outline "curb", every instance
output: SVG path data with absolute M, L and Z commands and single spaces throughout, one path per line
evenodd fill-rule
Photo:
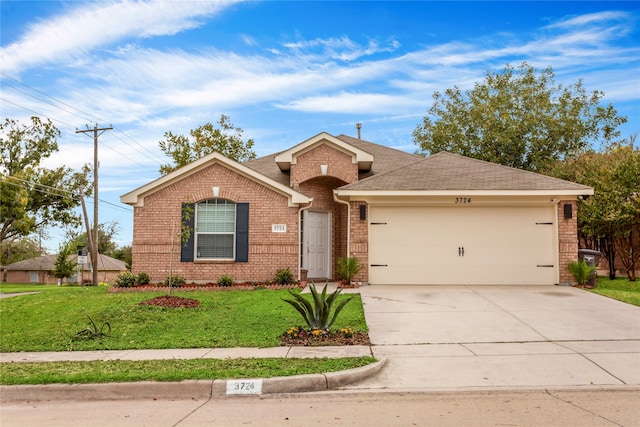
M 223 398 L 240 395 L 255 395 L 312 392 L 331 390 L 369 378 L 377 374 L 386 365 L 386 358 L 366 366 L 338 372 L 258 379 L 228 380 L 192 380 L 177 382 L 158 382 L 148 381 L 124 383 L 74 384 L 18 385 L 0 386 L 0 400 L 4 403 L 56 401 L 87 401 L 149 399 L 185 399 L 204 400 L 212 398 Z M 260 384 L 260 389 L 237 393 L 229 390 L 229 385 L 239 383 Z

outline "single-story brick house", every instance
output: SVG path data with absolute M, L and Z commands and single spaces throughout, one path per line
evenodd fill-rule
M 49 255 L 44 255 L 16 262 L 8 265 L 4 267 L 5 279 L 6 283 L 22 283 L 45 284 L 53 284 L 58 282 L 54 275 L 55 265 L 57 257 L 56 253 Z M 99 281 L 107 283 L 113 283 L 120 273 L 128 271 L 126 263 L 103 254 L 99 254 L 98 267 Z M 71 277 L 62 281 L 68 283 L 77 283 L 83 280 L 82 275 L 82 271 L 80 268 L 77 273 Z M 88 264 L 84 266 L 84 280 L 92 281 L 91 266 Z M 69 256 L 69 261 L 77 261 L 77 255 L 73 254 Z
M 578 257 L 576 199 L 593 194 L 591 187 L 443 152 L 425 158 L 348 136 L 321 133 L 282 152 L 239 164 L 215 152 L 122 196 L 121 201 L 134 207 L 133 272 L 147 272 L 155 282 L 167 278 L 173 251 L 172 274 L 184 276 L 188 282 L 211 282 L 226 274 L 238 281 L 260 281 L 272 278 L 278 269 L 289 267 L 295 275 L 317 281 L 334 278 L 337 260 L 348 255 L 357 257 L 364 267 L 356 280 L 371 284 L 564 284 L 573 281 L 565 266 Z M 177 237 L 183 220 L 194 231 L 183 245 Z

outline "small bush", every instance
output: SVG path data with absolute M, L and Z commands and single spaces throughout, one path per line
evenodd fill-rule
M 164 282 L 164 284 L 168 286 L 179 287 L 185 284 L 186 283 L 186 279 L 184 277 L 180 276 L 173 276 L 171 277 L 167 277 Z
M 133 287 L 136 283 L 137 278 L 135 277 L 137 276 L 130 272 L 124 272 L 120 274 L 119 274 L 114 283 L 115 287 Z
M 233 285 L 233 281 L 234 282 L 232 277 L 228 275 L 223 275 L 218 279 L 217 284 L 222 287 L 229 287 Z
M 290 295 L 295 299 L 290 300 L 284 299 L 282 300 L 293 306 L 302 316 L 307 325 L 312 331 L 319 331 L 328 332 L 339 314 L 346 304 L 355 297 L 352 296 L 338 303 L 337 299 L 341 291 L 339 288 L 331 294 L 327 295 L 327 285 L 326 283 L 321 293 L 318 293 L 314 283 L 310 283 L 309 288 L 312 297 L 311 301 L 307 300 L 303 295 L 289 291 Z M 320 334 L 316 332 L 314 335 Z
M 144 272 L 140 272 L 136 277 L 136 285 L 145 285 L 150 283 L 150 278 L 148 274 Z
M 292 273 L 288 267 L 285 269 L 281 269 L 277 270 L 276 274 L 273 280 L 276 283 L 282 285 L 290 284 L 294 282 L 294 277 Z
M 597 267 L 588 265 L 585 261 L 579 260 L 581 261 L 575 261 L 568 264 L 569 271 L 572 275 L 579 285 L 586 285 L 591 277 L 595 274 Z

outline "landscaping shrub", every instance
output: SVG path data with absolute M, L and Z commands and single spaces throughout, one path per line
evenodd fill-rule
M 168 286 L 179 287 L 185 284 L 186 283 L 186 279 L 184 277 L 180 276 L 172 276 L 166 278 L 164 284 Z
M 136 284 L 137 276 L 130 272 L 124 272 L 120 274 L 119 274 L 114 283 L 115 287 L 132 287 Z
M 568 264 L 568 271 L 572 274 L 573 278 L 577 281 L 578 285 L 586 285 L 593 274 L 595 274 L 597 267 L 588 265 L 585 261 L 581 260 L 579 261 L 575 261 Z
M 294 282 L 294 277 L 292 273 L 288 267 L 285 269 L 281 269 L 277 270 L 276 274 L 273 280 L 273 282 L 274 282 L 281 285 L 285 285 L 290 284 Z
M 227 275 L 223 275 L 218 279 L 217 284 L 220 286 L 225 287 L 229 287 L 233 285 L 233 279 L 231 276 Z
M 136 285 L 144 285 L 149 284 L 150 280 L 150 278 L 148 274 L 144 272 L 140 272 L 136 277 Z

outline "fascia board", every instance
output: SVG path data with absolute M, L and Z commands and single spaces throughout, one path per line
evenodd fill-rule
M 352 197 L 356 196 L 371 197 L 395 197 L 420 196 L 424 197 L 435 196 L 458 196 L 462 195 L 467 196 L 586 196 L 595 194 L 593 188 L 584 188 L 586 189 L 566 190 L 367 190 L 343 190 L 339 189 L 335 190 L 338 197 Z

